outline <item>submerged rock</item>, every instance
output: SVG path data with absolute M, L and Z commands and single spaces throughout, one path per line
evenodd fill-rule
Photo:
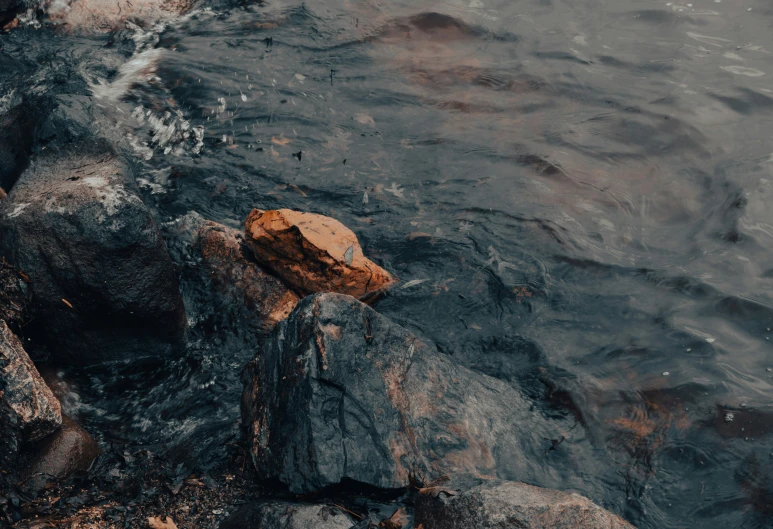
M 313 213 L 303 213 L 287 209 L 264 211 L 256 209 L 249 214 L 245 224 L 246 241 L 258 262 L 266 266 L 302 294 L 321 292 L 337 292 L 360 298 L 383 289 L 394 282 L 393 277 L 386 271 L 365 257 L 355 234 L 337 220 Z
M 322 294 L 304 298 L 289 318 L 279 324 L 262 349 L 245 371 L 242 416 L 251 455 L 261 478 L 277 478 L 297 493 L 316 491 L 347 479 L 383 488 L 407 487 L 412 470 L 430 476 L 461 473 L 557 483 L 566 479 L 536 457 L 545 438 L 555 433 L 518 393 L 502 381 L 454 365 L 450 359 L 352 297 L 335 294 Z
M 61 407 L 59 402 L 48 388 L 16 336 L 10 330 L 4 321 L 0 320 L 0 468 L 7 469 L 13 468 L 17 464 L 18 452 L 23 444 L 35 442 L 47 436 L 59 428 L 62 423 Z
M 94 461 L 101 452 L 96 440 L 82 427 L 65 415 L 62 419 L 62 425 L 60 429 L 30 449 L 31 456 L 22 473 L 22 482 L 26 490 L 33 491 L 40 491 L 50 482 L 63 480 L 75 473 L 89 470 Z
M 496 480 L 473 480 L 455 483 L 453 493 L 447 486 L 440 490 L 427 489 L 421 491 L 415 505 L 415 522 L 426 529 L 635 529 L 631 525 L 616 515 L 598 506 L 583 496 L 533 486 L 522 483 Z
M 54 361 L 81 365 L 162 355 L 184 342 L 187 324 L 175 269 L 151 214 L 136 194 L 127 165 L 109 151 L 97 148 L 90 150 L 81 146 L 65 152 L 45 155 L 35 160 L 19 179 L 6 200 L 0 202 L 0 253 L 29 277 L 35 319 L 28 328 L 42 336 L 55 353 Z
M 338 509 L 325 506 L 275 501 L 270 501 L 242 507 L 220 524 L 220 529 L 260 529 L 264 528 L 279 529 L 352 529 L 356 524 L 352 518 Z
M 298 296 L 286 288 L 280 280 L 264 271 L 251 257 L 251 252 L 245 247 L 243 237 L 239 231 L 214 222 L 207 221 L 203 223 L 197 234 L 195 245 L 199 250 L 211 280 L 227 302 L 243 305 L 249 310 L 249 315 L 263 330 L 269 330 L 290 314 L 299 301 Z

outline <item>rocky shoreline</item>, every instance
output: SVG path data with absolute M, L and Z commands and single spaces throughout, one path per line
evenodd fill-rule
M 377 312 L 377 304 L 398 279 L 365 256 L 355 234 L 337 220 L 310 212 L 253 209 L 240 231 L 191 213 L 175 225 L 201 263 L 213 307 L 239 307 L 243 319 L 256 330 L 256 355 L 243 371 L 242 419 L 243 443 L 235 448 L 229 468 L 217 475 L 170 476 L 173 471 L 148 453 L 106 454 L 84 426 L 61 410 L 69 390 L 50 374 L 59 366 L 80 367 L 159 361 L 182 354 L 188 339 L 188 320 L 174 262 L 153 215 L 139 193 L 130 162 L 112 143 L 77 127 L 40 150 L 33 149 L 41 124 L 54 119 L 57 107 L 28 114 L 29 102 L 22 98 L 6 106 L 0 118 L 5 125 L 0 136 L 0 285 L 0 521 L 13 527 L 203 527 L 450 529 L 476 527 L 617 529 L 633 526 L 581 496 L 529 485 L 543 469 L 527 455 L 538 451 L 551 432 L 546 420 L 521 427 L 532 411 L 526 399 L 504 382 L 457 365 L 448 356 Z M 5 23 L 27 8 L 45 11 L 49 21 L 72 31 L 109 31 L 137 17 L 150 22 L 190 10 L 191 2 L 138 1 L 117 3 L 118 12 L 95 0 L 77 0 L 53 12 L 47 3 L 0 2 L 0 12 Z

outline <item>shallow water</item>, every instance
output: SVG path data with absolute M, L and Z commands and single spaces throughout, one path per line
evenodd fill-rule
M 160 29 L 88 37 L 56 36 L 48 30 L 25 29 L 0 37 L 5 60 L 39 73 L 38 89 L 91 108 L 94 94 L 94 125 L 134 155 L 147 200 L 155 206 L 181 270 L 193 335 L 185 357 L 149 374 L 132 369 L 74 374 L 81 398 L 70 406 L 104 443 L 153 447 L 189 466 L 210 467 L 237 438 L 239 370 L 255 352 L 255 339 L 238 308 L 218 311 L 172 221 L 191 211 L 238 228 L 252 207 L 308 210 L 337 217 L 357 233 L 367 254 L 403 280 L 376 309 L 430 341 L 461 364 L 506 380 L 534 401 L 534 413 L 550 417 L 566 444 L 530 456 L 544 461 L 545 475 L 537 484 L 561 487 L 554 475 L 571 476 L 562 488 L 572 487 L 642 528 L 693 527 L 770 527 L 773 519 L 772 376 L 773 209 L 766 206 L 773 196 L 773 9 L 761 0 L 704 0 L 691 3 L 633 0 L 289 1 L 202 10 Z

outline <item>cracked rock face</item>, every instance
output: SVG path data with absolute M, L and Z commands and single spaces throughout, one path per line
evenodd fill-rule
M 506 383 L 453 364 L 451 360 L 354 298 L 336 294 L 321 294 L 304 298 L 288 319 L 279 324 L 244 374 L 245 388 L 242 399 L 242 414 L 252 458 L 261 478 L 277 478 L 297 493 L 313 492 L 348 479 L 383 488 L 408 487 L 411 470 L 427 476 L 466 474 L 559 482 L 564 478 L 532 456 L 551 433 L 549 423 L 530 410 L 530 405 Z
M 298 296 L 287 288 L 280 280 L 264 271 L 251 257 L 251 252 L 245 247 L 243 236 L 239 231 L 214 222 L 206 221 L 198 232 L 195 244 L 201 255 L 211 281 L 222 296 L 227 305 L 235 303 L 244 306 L 247 310 L 247 317 L 255 322 L 263 331 L 269 331 L 280 321 L 287 317 L 299 301 Z
M 314 505 L 275 501 L 273 502 L 263 502 L 242 507 L 221 523 L 220 529 L 260 529 L 264 528 L 279 529 L 350 529 L 356 526 L 352 518 L 339 510 L 322 505 Z
M 604 529 L 634 529 L 634 527 L 616 515 L 600 507 L 581 495 L 536 487 L 522 483 L 494 480 L 465 479 L 455 484 L 453 495 L 443 494 L 419 494 L 415 508 L 416 526 L 420 524 L 426 529 Z
M 187 323 L 174 267 L 152 216 L 135 191 L 130 172 L 126 164 L 110 152 L 96 147 L 77 146 L 65 152 L 45 154 L 32 162 L 0 206 L 0 254 L 28 276 L 34 317 L 29 334 L 41 335 L 56 354 L 54 361 L 82 365 L 163 355 L 184 341 Z
M 355 234 L 337 220 L 317 214 L 299 212 L 287 209 L 265 211 L 254 209 L 245 222 L 245 238 L 257 261 L 271 270 L 300 293 L 336 292 L 362 298 L 385 288 L 394 282 L 394 278 L 386 271 L 365 257 Z
M 0 468 L 7 469 L 16 465 L 19 450 L 21 445 L 34 442 L 42 439 L 58 429 L 62 423 L 61 407 L 59 402 L 46 385 L 18 339 L 10 330 L 4 321 L 0 320 L 0 450 Z

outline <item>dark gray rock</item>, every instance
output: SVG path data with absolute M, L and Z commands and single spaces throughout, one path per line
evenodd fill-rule
M 17 13 L 19 12 L 23 5 L 22 0 L 0 0 L 0 24 L 4 24 L 8 21 L 14 18 Z
M 250 450 L 259 475 L 264 478 L 278 478 L 296 493 L 315 491 L 348 479 L 383 488 L 407 487 L 412 470 L 429 477 L 458 473 L 521 479 L 550 485 L 568 482 L 570 478 L 551 467 L 539 455 L 544 453 L 545 438 L 555 437 L 556 432 L 512 387 L 501 381 L 459 366 L 405 330 L 351 297 L 338 294 L 320 294 L 304 298 L 287 320 L 281 322 L 245 371 L 242 415 Z M 570 455 L 574 447 L 565 442 L 560 448 Z
M 0 320 L 5 321 L 12 330 L 18 332 L 27 317 L 28 293 L 28 288 L 23 274 L 9 264 L 2 258 L 0 258 Z
M 415 523 L 428 529 L 635 529 L 631 525 L 616 515 L 598 506 L 588 499 L 578 494 L 569 494 L 555 490 L 536 487 L 522 483 L 494 480 L 467 479 L 458 481 L 453 486 L 432 487 L 421 490 L 415 504 Z
M 10 330 L 4 321 L 0 320 L 0 469 L 13 469 L 18 462 L 19 452 L 23 445 L 40 440 L 57 430 L 62 423 L 61 407 L 59 402 L 46 385 L 18 339 Z
M 42 112 L 38 100 L 23 97 L 16 89 L 11 89 L 4 95 L 0 96 L 0 187 L 8 191 L 13 185 L 21 172 L 26 168 L 38 125 L 41 119 Z M 2 19 L 2 4 L 0 4 L 0 19 Z
M 55 354 L 55 362 L 82 365 L 121 360 L 163 356 L 185 341 L 186 319 L 175 270 L 153 218 L 136 193 L 128 166 L 104 147 L 80 145 L 61 152 L 45 154 L 35 159 L 0 206 L 0 253 L 30 279 L 34 320 L 28 328 L 30 333 L 41 335 Z
M 265 528 L 276 529 L 349 529 L 355 526 L 353 519 L 347 514 L 336 508 L 326 506 L 274 501 L 243 506 L 221 523 L 220 529 L 261 529 Z

